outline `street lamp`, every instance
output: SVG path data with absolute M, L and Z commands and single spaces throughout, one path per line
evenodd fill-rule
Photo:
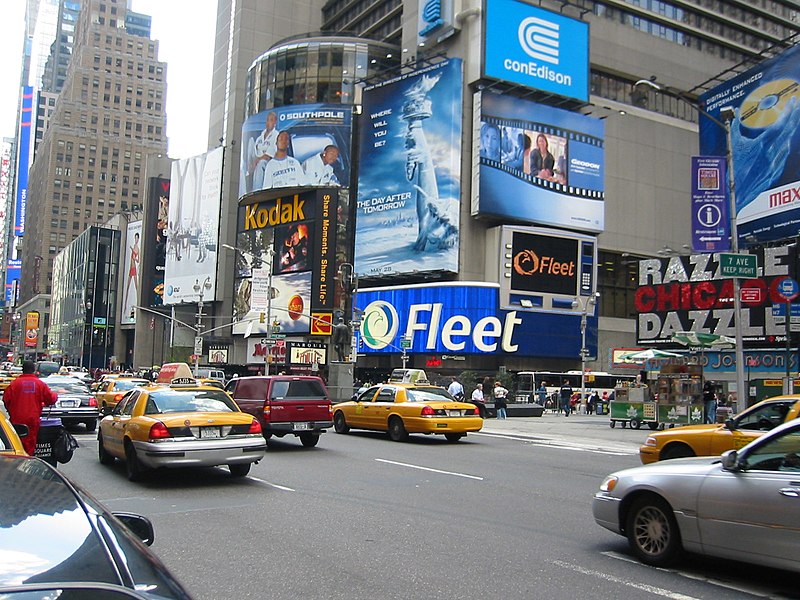
M 658 91 L 666 93 L 684 102 L 693 109 L 707 118 L 725 132 L 727 173 L 728 173 L 730 223 L 731 233 L 731 250 L 733 254 L 738 254 L 739 248 L 737 221 L 737 209 L 736 205 L 734 165 L 732 151 L 731 123 L 735 117 L 735 109 L 730 106 L 721 107 L 720 112 L 721 120 L 713 116 L 693 101 L 686 97 L 679 91 L 663 87 L 651 80 L 641 79 L 634 84 L 634 88 L 644 85 Z M 733 278 L 735 345 L 735 361 L 737 398 L 745 398 L 745 403 L 750 392 L 745 389 L 744 356 L 742 337 L 740 287 L 739 278 Z
M 581 358 L 581 397 L 580 401 L 583 406 L 585 399 L 585 365 L 588 352 L 586 344 L 587 315 L 590 309 L 593 310 L 600 295 L 599 291 L 585 298 L 577 297 L 573 298 L 572 307 L 574 309 L 581 308 L 581 320 L 580 324 L 581 338 L 581 348 L 580 352 Z
M 89 346 L 88 361 L 87 369 L 91 372 L 92 366 L 92 353 L 94 342 L 94 319 L 93 308 L 91 300 L 86 300 L 84 305 L 85 307 L 85 311 L 89 311 L 89 338 L 88 342 Z M 86 338 L 85 334 L 86 326 L 87 317 L 84 313 L 84 341 Z M 81 367 L 83 367 L 83 363 L 81 359 Z M 82 349 L 82 360 L 83 358 L 83 347 Z
M 15 359 L 18 354 L 19 347 L 20 341 L 20 326 L 21 316 L 19 312 L 14 312 L 12 316 L 13 323 L 12 326 L 12 345 L 14 354 L 13 359 Z
M 201 286 L 198 278 L 193 287 L 194 292 L 198 295 L 198 310 L 196 316 L 196 332 L 194 352 L 195 357 L 194 364 L 194 376 L 198 377 L 199 361 L 199 356 L 202 351 L 202 332 L 203 326 L 202 322 L 204 301 L 203 300 L 205 292 L 212 288 L 211 277 L 207 276 Z M 198 351 L 198 339 L 200 347 Z

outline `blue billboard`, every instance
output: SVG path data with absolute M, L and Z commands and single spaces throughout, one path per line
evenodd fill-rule
M 242 127 L 242 140 L 240 158 L 240 196 L 256 190 L 305 186 L 332 187 L 349 187 L 352 109 L 348 106 L 332 104 L 311 104 L 278 107 L 263 111 L 247 118 Z
M 359 354 L 401 353 L 401 337 L 411 341 L 409 353 L 490 354 L 578 359 L 581 347 L 580 314 L 570 313 L 521 311 L 499 309 L 499 285 L 472 282 L 452 284 L 399 286 L 358 291 L 356 305 L 363 311 L 359 333 Z M 589 314 L 586 332 L 588 355 L 597 356 L 597 318 Z
M 730 250 L 730 224 L 726 161 L 725 157 L 693 156 L 691 164 L 692 187 L 691 204 L 692 228 L 692 249 L 696 252 L 722 252 Z
M 725 131 L 722 125 L 722 109 L 729 107 L 735 111 L 731 124 L 732 152 L 735 183 L 737 227 L 741 246 L 769 242 L 796 236 L 800 222 L 800 105 L 800 45 L 796 45 L 781 54 L 725 82 L 701 96 L 700 101 L 711 118 L 701 114 L 700 125 L 700 150 L 703 155 L 725 156 L 727 148 Z
M 365 89 L 363 95 L 363 122 L 361 126 L 354 268 L 358 275 L 364 277 L 390 276 L 403 273 L 436 271 L 457 272 L 461 198 L 462 64 L 461 59 L 451 59 Z
M 548 11 L 519 0 L 487 0 L 484 48 L 484 76 L 515 83 L 531 88 L 588 102 L 589 62 L 589 27 L 587 23 Z
M 472 215 L 486 215 L 595 233 L 604 231 L 604 126 L 601 120 L 576 113 L 489 92 L 476 92 L 475 97 L 475 113 L 481 117 L 474 133 L 474 153 L 479 155 L 479 160 L 472 163 L 478 172 L 472 181 L 479 181 L 476 194 L 473 188 Z
M 27 203 L 29 166 L 30 168 L 32 123 L 33 119 L 33 88 L 25 85 L 22 92 L 22 108 L 20 112 L 20 119 L 18 135 L 17 172 L 17 190 L 14 215 L 14 235 L 20 237 L 24 235 Z
M 5 287 L 5 300 L 7 306 L 16 306 L 16 299 L 14 296 L 21 274 L 21 269 L 22 261 L 18 259 L 8 259 L 7 263 Z

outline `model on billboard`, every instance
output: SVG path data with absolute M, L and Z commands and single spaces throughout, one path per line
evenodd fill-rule
M 523 171 L 527 160 L 529 165 L 532 144 L 530 136 L 526 135 L 521 129 L 505 127 L 504 134 L 508 134 L 511 142 L 508 151 L 503 152 L 501 158 L 502 164 L 511 169 Z
M 281 131 L 277 137 L 277 149 L 274 156 L 266 164 L 263 175 L 263 184 L 261 187 L 265 189 L 284 187 L 302 186 L 307 184 L 307 180 L 302 166 L 300 162 L 288 153 L 290 139 L 288 131 Z
M 309 237 L 308 226 L 304 224 L 297 225 L 293 224 L 287 227 L 285 232 L 282 236 L 283 240 L 278 250 L 279 256 L 279 263 L 277 271 L 281 273 L 297 271 L 303 271 L 309 268 L 308 260 L 309 256 L 309 247 L 308 249 Z M 278 239 L 282 239 L 280 235 Z
M 501 156 L 500 147 L 500 131 L 498 126 L 484 121 L 481 125 L 480 142 L 480 156 L 492 160 L 500 161 Z
M 414 198 L 418 223 L 418 236 L 412 248 L 417 251 L 450 247 L 456 243 L 458 231 L 445 216 L 441 215 L 433 201 L 439 201 L 439 193 L 433 161 L 422 124 L 424 120 L 432 116 L 432 104 L 428 94 L 440 79 L 441 72 L 433 76 L 424 75 L 410 88 L 403 93 L 407 99 L 403 105 L 402 118 L 407 124 L 405 147 L 407 151 L 405 172 L 407 180 L 412 183 L 415 190 Z
M 333 165 L 339 160 L 339 150 L 337 146 L 330 144 L 320 153 L 315 154 L 303 163 L 303 168 L 309 185 L 332 186 L 339 186 L 340 184 L 335 174 Z
M 545 179 L 552 180 L 555 166 L 555 159 L 553 155 L 549 150 L 549 145 L 546 135 L 539 133 L 536 138 L 536 147 L 531 153 L 531 172 L 537 177 Z
M 129 305 L 130 289 L 131 284 L 133 284 L 134 290 L 134 299 L 138 298 L 138 276 L 140 257 L 139 241 L 140 237 L 138 232 L 134 234 L 134 240 L 133 245 L 129 247 L 130 252 L 129 257 L 130 264 L 129 271 L 129 275 L 125 289 L 125 298 L 124 305 L 126 313 L 133 311 L 133 307 Z
M 249 140 L 248 145 L 247 172 L 245 174 L 251 178 L 252 185 L 251 189 L 261 189 L 263 185 L 264 171 L 269 160 L 273 158 L 277 150 L 277 142 L 278 132 L 276 128 L 277 122 L 277 115 L 274 111 L 270 111 L 267 115 L 264 129 L 255 140 Z

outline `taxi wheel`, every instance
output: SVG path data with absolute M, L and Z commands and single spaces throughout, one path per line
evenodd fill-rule
M 304 447 L 308 448 L 316 446 L 319 440 L 320 435 L 312 433 L 304 433 L 299 435 L 300 440 L 303 446 Z
M 388 425 L 388 430 L 389 436 L 392 441 L 401 442 L 408 440 L 408 433 L 405 428 L 401 418 L 395 416 L 390 419 Z
M 242 477 L 246 476 L 249 472 L 251 468 L 251 462 L 246 464 L 234 464 L 228 465 L 230 472 L 233 477 Z
M 666 567 L 674 563 L 681 551 L 680 533 L 672 510 L 668 503 L 658 496 L 652 495 L 646 495 L 635 500 L 628 513 L 626 523 L 626 531 L 630 546 L 636 556 L 644 563 L 659 567 Z
M 103 441 L 102 434 L 98 434 L 98 458 L 100 463 L 107 466 L 112 465 L 115 461 L 115 457 L 107 452 L 104 447 L 104 443 Z
M 334 415 L 334 428 L 335 432 L 341 434 L 345 434 L 349 432 L 351 428 L 346 424 L 346 419 L 342 411 L 337 411 Z
M 445 434 L 445 439 L 449 442 L 453 443 L 458 442 L 461 438 L 465 436 L 467 434 L 461 433 L 449 433 Z
M 138 481 L 142 479 L 144 471 L 136 455 L 136 451 L 131 443 L 128 443 L 125 448 L 126 466 L 127 476 L 130 481 Z
M 661 460 L 667 460 L 679 458 L 694 457 L 696 455 L 692 448 L 684 444 L 678 443 L 680 444 L 673 444 L 665 448 L 661 455 Z

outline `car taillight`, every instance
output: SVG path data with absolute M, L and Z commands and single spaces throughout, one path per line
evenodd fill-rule
M 124 395 L 123 393 L 119 393 L 114 395 L 114 401 L 118 403 L 122 398 Z
M 252 422 L 248 433 L 253 434 L 258 434 L 262 433 L 262 429 L 260 424 L 259 421 L 254 419 Z
M 471 409 L 466 409 L 465 411 L 465 415 L 474 415 L 479 414 L 477 409 L 475 408 Z
M 426 405 L 422 407 L 421 414 L 423 416 L 432 416 L 436 413 L 432 407 Z
M 264 417 L 269 417 L 271 410 L 271 408 L 269 404 L 265 404 L 263 410 L 263 414 L 266 416 Z
M 170 432 L 168 428 L 161 422 L 157 422 L 150 428 L 149 437 L 151 439 L 162 439 L 172 437 Z
M 89 400 L 89 406 L 94 407 L 98 406 L 96 398 L 92 397 L 90 397 Z

